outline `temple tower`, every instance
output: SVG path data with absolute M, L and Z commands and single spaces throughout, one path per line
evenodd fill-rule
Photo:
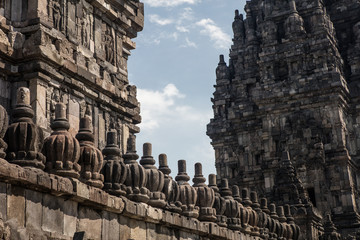
M 282 181 L 279 172 L 283 151 L 288 152 L 291 163 L 294 167 L 296 176 L 305 190 L 303 198 L 310 199 L 311 204 L 320 211 L 321 215 L 331 214 L 334 224 L 344 234 L 350 233 L 360 226 L 359 205 L 360 207 L 359 184 L 360 133 L 359 129 L 360 83 L 360 2 L 353 0 L 332 1 L 314 0 L 289 0 L 285 1 L 271 0 L 253 0 L 247 2 L 245 7 L 246 19 L 236 11 L 233 26 L 234 36 L 228 65 L 222 55 L 216 71 L 216 82 L 213 103 L 214 116 L 208 125 L 207 135 L 211 138 L 216 157 L 216 167 L 219 178 L 228 178 L 230 183 L 255 190 L 273 201 L 277 200 L 276 192 Z M 284 195 L 280 202 L 292 204 Z

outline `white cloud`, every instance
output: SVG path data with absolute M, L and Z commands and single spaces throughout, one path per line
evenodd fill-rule
M 192 8 L 188 7 L 184 8 L 183 7 L 181 14 L 180 12 L 178 21 L 179 25 L 181 23 L 184 21 L 190 21 L 194 19 L 194 12 Z
M 172 19 L 162 18 L 158 15 L 156 14 L 151 14 L 153 15 L 149 15 L 149 20 L 150 22 L 155 23 L 162 26 L 168 25 L 174 22 L 173 21 Z
M 184 99 L 186 96 L 180 92 L 174 84 L 169 84 L 159 91 L 144 89 L 138 89 L 138 96 L 141 106 L 141 110 L 142 122 L 140 126 L 142 132 L 147 131 L 151 131 L 159 128 L 160 127 L 171 126 L 175 128 L 189 124 L 198 126 L 200 123 L 203 127 L 207 123 L 211 115 L 211 111 L 204 111 L 201 109 L 196 109 L 191 106 L 177 103 L 178 99 Z
M 199 32 L 210 37 L 211 41 L 213 41 L 216 48 L 224 49 L 228 49 L 231 45 L 231 37 L 220 29 L 214 22 L 214 21 L 208 18 L 206 19 L 202 19 L 195 24 L 203 29 Z
M 180 46 L 183 47 L 192 47 L 197 48 L 197 47 L 196 43 L 191 41 L 186 37 L 185 39 L 186 43 L 186 44 Z
M 189 29 L 187 27 L 183 26 L 176 26 L 177 31 L 183 33 L 188 33 L 189 31 Z
M 200 0 L 144 0 L 144 4 L 145 3 L 152 7 L 173 7 L 178 6 L 184 4 L 196 4 L 202 1 Z
M 159 45 L 163 39 L 171 39 L 175 41 L 179 40 L 178 39 L 178 32 L 169 33 L 169 32 L 164 31 L 156 34 L 153 34 L 144 40 L 143 44 L 153 45 L 151 44 Z

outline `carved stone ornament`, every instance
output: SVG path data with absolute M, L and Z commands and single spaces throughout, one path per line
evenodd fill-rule
M 167 203 L 166 208 L 167 209 L 174 212 L 180 213 L 181 211 L 181 202 L 179 201 L 180 193 L 180 188 L 177 182 L 173 180 L 171 176 L 169 174 L 171 173 L 171 169 L 168 167 L 168 163 L 166 154 L 160 154 L 159 157 L 159 171 L 161 171 L 164 175 L 164 186 L 162 192 L 165 194 Z
M 178 173 L 175 179 L 177 181 L 180 186 L 180 200 L 182 204 L 182 213 L 184 216 L 197 218 L 199 215 L 199 209 L 196 205 L 197 199 L 197 193 L 195 188 L 189 185 L 188 180 L 189 182 L 190 178 L 187 174 L 186 171 L 186 161 L 184 160 L 179 160 L 178 163 Z
M 46 171 L 62 176 L 68 177 L 79 178 L 81 168 L 78 162 L 80 155 L 80 146 L 78 140 L 71 135 L 68 131 L 71 126 L 66 118 L 66 106 L 62 103 L 58 103 L 55 107 L 55 120 L 50 124 L 53 131 L 51 135 L 45 139 L 44 144 L 43 152 L 46 157 Z
M 33 167 L 43 169 L 45 168 L 45 156 L 41 152 L 43 145 L 44 138 L 42 129 L 34 123 L 32 119 L 34 115 L 34 112 L 30 105 L 30 89 L 21 86 L 17 91 L 17 104 L 13 112 L 13 116 L 14 120 L 7 130 L 5 137 L 5 141 L 7 142 L 8 146 L 6 159 L 11 163 L 26 167 Z
M 215 193 L 213 189 L 209 187 L 205 184 L 206 179 L 203 177 L 202 172 L 202 167 L 201 163 L 196 163 L 195 166 L 195 175 L 193 179 L 194 184 L 192 185 L 196 188 L 198 198 L 197 199 L 197 204 L 196 204 L 199 208 L 199 215 L 198 219 L 201 221 L 215 222 L 216 220 L 216 211 L 213 207 L 213 206 L 215 199 Z
M 227 179 L 222 179 L 221 182 L 221 189 L 220 187 L 221 194 L 224 198 L 226 202 L 226 207 L 225 214 L 227 217 L 227 222 L 228 228 L 235 230 L 240 230 L 241 228 L 241 224 L 240 220 L 239 211 L 240 206 L 238 202 L 232 198 L 232 192 L 229 188 Z
M 7 148 L 7 144 L 6 143 L 3 139 L 5 135 L 6 131 L 8 127 L 8 115 L 4 107 L 0 105 L 0 158 L 5 158 L 6 154 L 5 152 Z
M 164 174 L 160 171 L 154 166 L 155 162 L 154 158 L 151 156 L 152 152 L 152 147 L 151 143 L 144 143 L 143 146 L 143 155 L 140 161 L 140 163 L 145 169 L 147 177 L 147 182 L 146 187 L 149 189 L 150 193 L 150 199 L 148 203 L 150 205 L 154 207 L 158 207 L 161 208 L 165 206 L 166 204 L 165 199 L 165 195 L 162 191 L 162 190 L 164 186 Z
M 104 182 L 104 190 L 112 194 L 126 196 L 126 187 L 124 183 L 126 179 L 128 169 L 120 155 L 120 149 L 117 144 L 117 135 L 116 131 L 111 131 L 107 133 L 107 144 L 105 148 L 104 148 L 102 152 L 105 157 L 105 164 L 103 168 Z
M 125 183 L 127 187 L 127 195 L 126 195 L 129 199 L 138 202 L 148 203 L 149 199 L 149 191 L 146 187 L 147 178 L 145 170 L 141 165 L 140 166 L 136 160 L 140 157 L 136 153 L 136 139 L 134 135 L 130 135 L 128 139 L 127 146 L 127 153 L 123 155 L 124 160 L 127 165 L 128 170 L 127 177 Z
M 234 200 L 236 200 L 239 204 L 239 216 L 241 223 L 241 227 L 242 231 L 249 233 L 250 233 L 249 222 L 249 213 L 247 209 L 242 204 L 242 199 L 240 195 L 240 191 L 238 186 L 237 185 L 233 185 L 232 188 L 232 193 Z
M 80 158 L 79 163 L 81 167 L 81 174 L 80 179 L 85 182 L 85 183 L 95 187 L 102 188 L 103 186 L 104 176 L 100 172 L 102 168 L 103 164 L 103 156 L 100 150 L 95 147 L 94 140 L 94 136 L 92 132 L 91 119 L 86 116 L 80 119 L 80 129 L 76 137 L 79 141 L 80 145 Z
M 226 200 L 220 195 L 219 190 L 216 183 L 216 175 L 214 174 L 210 174 L 209 177 L 209 184 L 208 186 L 212 188 L 214 190 L 215 194 L 215 198 L 213 206 L 215 208 L 216 212 L 216 218 L 217 218 L 216 222 L 219 226 L 223 227 L 227 227 L 227 218 L 224 214 L 226 209 Z

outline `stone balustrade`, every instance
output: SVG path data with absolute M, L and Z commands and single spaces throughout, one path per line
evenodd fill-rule
M 0 155 L 0 191 L 0 202 L 3 194 L 8 195 L 6 202 L 7 212 L 0 207 L 0 212 L 3 216 L 2 221 L 4 232 L 8 226 L 11 230 L 9 234 L 20 234 L 19 229 L 24 228 L 27 234 L 40 234 L 32 229 L 28 228 L 29 220 L 34 218 L 34 225 L 42 229 L 41 234 L 53 234 L 54 239 L 69 239 L 81 236 L 85 239 L 107 239 L 104 231 L 112 224 L 119 224 L 115 239 L 140 238 L 144 233 L 136 233 L 131 224 L 142 225 L 146 231 L 145 238 L 149 239 L 149 234 L 156 238 L 162 234 L 170 239 L 172 228 L 179 229 L 181 235 L 198 236 L 213 239 L 299 239 L 299 227 L 295 224 L 288 205 L 284 207 L 273 204 L 268 208 L 266 199 L 262 197 L 259 204 L 257 193 L 244 188 L 241 193 L 238 186 L 229 187 L 227 179 L 222 179 L 219 188 L 216 182 L 216 175 L 209 175 L 209 185 L 204 184 L 206 180 L 202 174 L 202 164 L 195 163 L 195 174 L 192 187 L 188 182 L 191 178 L 186 174 L 186 160 L 178 160 L 178 173 L 174 181 L 169 175 L 171 171 L 168 166 L 166 154 L 159 155 L 159 170 L 155 165 L 150 143 L 145 143 L 143 155 L 138 165 L 134 136 L 128 138 L 127 153 L 122 156 L 115 131 L 108 131 L 106 147 L 101 151 L 95 146 L 91 120 L 86 116 L 81 119 L 79 130 L 75 138 L 68 130 L 70 125 L 66 117 L 65 105 L 61 103 L 56 105 L 55 119 L 52 123 L 52 134 L 44 140 L 41 129 L 32 120 L 34 114 L 29 104 L 30 90 L 23 87 L 18 90 L 17 104 L 14 113 L 14 121 L 8 128 L 7 123 L 8 119 L 6 111 L 0 107 Z M 37 201 L 32 198 L 42 199 L 42 210 L 32 212 L 27 207 Z M 42 214 L 48 221 L 35 220 L 36 214 Z M 97 219 L 103 220 L 102 226 L 93 226 Z M 12 219 L 16 220 L 18 228 L 10 223 Z M 121 235 L 120 228 L 130 228 Z M 126 222 L 120 222 L 110 220 L 119 218 Z M 97 218 L 97 210 L 103 214 Z M 49 209 L 58 209 L 53 214 Z M 53 222 L 60 221 L 60 227 Z M 162 229 L 155 233 L 153 229 Z M 20 196 L 21 201 L 14 196 Z

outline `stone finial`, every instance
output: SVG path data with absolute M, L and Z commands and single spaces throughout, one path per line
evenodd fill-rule
M 233 185 L 232 188 L 232 193 L 233 197 L 237 202 L 241 203 L 242 201 L 241 197 L 240 196 L 240 191 L 238 186 L 237 185 Z
M 127 141 L 127 151 L 125 155 L 124 153 L 123 159 L 124 157 L 125 164 L 130 164 L 137 163 L 137 161 L 136 161 L 139 157 L 136 153 L 136 136 L 134 135 L 130 135 Z
M 107 144 L 102 152 L 105 157 L 105 164 L 102 171 L 104 176 L 104 190 L 114 195 L 118 195 L 126 196 L 126 188 L 124 184 L 127 176 L 127 167 L 123 161 L 121 157 L 121 152 L 118 146 L 117 138 L 117 134 L 114 130 L 107 133 Z
M 229 188 L 228 184 L 228 180 L 224 178 L 222 180 L 221 178 L 220 191 L 222 196 L 225 197 L 231 197 L 232 193 L 230 189 Z
M 140 163 L 144 168 L 149 169 L 151 168 L 156 169 L 155 165 L 155 161 L 153 157 L 152 156 L 152 144 L 150 143 L 144 143 L 143 146 L 143 155 L 140 161 Z
M 215 199 L 215 193 L 213 189 L 209 187 L 205 184 L 206 179 L 203 177 L 202 172 L 202 164 L 200 163 L 196 163 L 195 166 L 195 175 L 193 179 L 194 185 L 192 186 L 196 189 L 198 197 L 196 205 L 199 207 L 199 220 L 204 221 L 215 222 L 216 220 L 216 211 L 213 207 L 213 206 Z
M 232 196 L 232 192 L 229 188 L 228 184 L 228 180 L 224 178 L 225 179 L 221 179 L 221 185 L 220 189 L 222 197 L 224 197 L 226 204 L 225 216 L 227 217 L 227 224 L 228 228 L 235 230 L 240 230 L 241 228 L 240 215 L 239 216 L 240 211 L 240 207 L 239 203 L 235 200 L 234 200 Z
M 273 203 L 272 202 L 269 206 L 270 214 L 271 217 L 277 220 L 278 218 L 278 216 L 276 210 L 276 205 Z
M 219 57 L 219 61 L 218 65 L 216 69 L 216 75 L 217 81 L 226 80 L 228 80 L 230 77 L 230 73 L 229 69 L 226 64 L 224 59 L 224 55 L 220 55 Z
M 213 188 L 213 189 L 217 194 L 219 191 L 219 190 L 216 183 L 216 174 L 209 174 L 208 179 L 209 182 L 208 186 L 212 188 Z
M 165 209 L 171 210 L 169 211 L 180 213 L 181 211 L 181 202 L 179 201 L 180 193 L 180 188 L 177 182 L 172 179 L 169 175 L 171 172 L 170 168 L 168 166 L 167 155 L 165 154 L 160 154 L 159 157 L 159 171 L 163 172 L 164 174 L 164 186 L 162 191 L 165 195 L 167 204 Z
M 66 108 L 65 104 L 61 103 L 57 103 L 55 107 L 55 118 L 51 125 L 53 132 L 49 137 L 45 139 L 44 144 L 43 153 L 46 157 L 46 171 L 55 174 L 62 176 L 68 177 L 79 178 L 80 174 L 79 173 L 81 169 L 80 165 L 78 163 L 80 156 L 80 146 L 78 140 L 71 135 L 68 131 L 70 127 L 70 125 L 66 117 Z
M 167 176 L 171 173 L 171 169 L 168 166 L 167 155 L 165 154 L 160 154 L 159 157 L 159 170 L 163 172 L 165 176 Z
M 260 206 L 261 210 L 267 214 L 271 213 L 270 212 L 270 210 L 268 208 L 267 203 L 267 199 L 265 198 L 261 198 L 260 201 Z
M 13 111 L 13 116 L 14 120 L 7 130 L 4 138 L 8 145 L 7 154 L 6 159 L 11 163 L 26 167 L 33 167 L 43 169 L 45 168 L 45 156 L 41 152 L 43 145 L 44 138 L 42 129 L 33 122 L 34 112 L 30 105 L 30 92 L 28 88 L 20 87 L 17 92 L 17 103 L 15 108 Z
M 284 213 L 284 209 L 283 206 L 277 206 L 276 210 L 278 217 L 279 221 L 282 222 L 286 222 L 286 218 Z
M 242 45 L 245 37 L 245 28 L 242 14 L 239 14 L 239 10 L 235 10 L 235 15 L 234 20 L 232 24 L 232 26 L 234 37 L 234 42 L 235 44 L 238 43 L 241 45 Z
M 197 192 L 195 188 L 189 185 L 188 180 L 189 182 L 190 178 L 187 174 L 186 171 L 186 161 L 184 160 L 179 160 L 178 163 L 178 174 L 175 179 L 178 183 L 180 187 L 180 201 L 182 204 L 182 214 L 185 216 L 197 218 L 199 215 L 199 209 L 196 205 L 197 199 Z
M 249 192 L 247 188 L 243 188 L 242 191 L 242 202 L 244 205 L 245 206 L 251 206 L 252 203 L 249 197 Z
M 215 196 L 215 200 L 213 206 L 215 208 L 216 212 L 216 222 L 219 226 L 224 227 L 228 226 L 227 225 L 227 218 L 224 214 L 226 209 L 226 200 L 222 197 L 221 196 L 219 192 L 219 188 L 217 187 L 216 180 L 216 175 L 214 174 L 209 174 L 208 178 L 209 184 L 208 186 L 214 190 Z
M 152 152 L 152 147 L 151 143 L 144 143 L 143 146 L 143 155 L 141 158 L 140 163 L 145 169 L 145 170 L 147 177 L 147 182 L 146 187 L 150 192 L 150 199 L 148 202 L 148 204 L 154 207 L 158 207 L 161 208 L 165 206 L 166 204 L 165 199 L 165 195 L 162 191 L 164 186 L 164 174 L 155 167 L 155 161 L 153 157 L 151 156 Z
M 258 227 L 259 225 L 260 237 L 263 239 L 269 239 L 269 230 L 268 228 L 271 223 L 270 222 L 270 216 L 268 215 L 269 211 L 267 207 L 267 199 L 265 198 L 261 198 L 260 201 L 260 206 L 261 210 L 259 211 L 257 211 L 259 216 L 259 222 Z
M 206 179 L 203 177 L 202 172 L 202 164 L 200 163 L 196 163 L 195 166 L 195 174 L 193 179 L 194 185 L 192 186 L 197 187 L 204 187 L 206 186 L 205 181 L 206 183 Z
M 145 170 L 142 166 L 138 164 L 137 160 L 139 156 L 136 153 L 136 138 L 134 135 L 130 135 L 129 139 L 128 137 L 127 153 L 123 155 L 123 157 L 128 168 L 128 172 L 125 184 L 127 187 L 127 197 L 131 200 L 138 202 L 148 203 L 149 199 L 149 191 L 146 187 L 147 180 L 147 176 Z
M 285 204 L 284 207 L 284 213 L 288 223 L 290 224 L 294 224 L 294 218 L 291 213 L 291 209 L 289 204 Z
M 190 180 L 190 178 L 187 174 L 186 169 L 186 160 L 179 160 L 178 163 L 178 173 L 176 177 L 175 178 L 176 181 L 180 183 L 186 182 Z
M 289 2 L 290 14 L 288 18 L 286 19 L 285 24 L 284 23 L 286 36 L 288 38 L 299 36 L 300 36 L 303 34 L 305 34 L 304 22 L 302 18 L 299 14 L 296 8 L 296 4 L 295 0 L 290 0 Z
M 80 144 L 80 158 L 79 163 L 81 167 L 80 179 L 85 182 L 85 183 L 95 187 L 102 188 L 103 186 L 104 176 L 99 172 L 102 170 L 104 159 L 103 161 L 103 156 L 100 150 L 95 147 L 94 140 L 94 136 L 92 130 L 91 119 L 87 116 L 80 119 L 80 129 L 76 137 Z
M 256 211 L 261 210 L 260 207 L 260 205 L 258 201 L 258 196 L 256 192 L 255 191 L 251 191 L 250 194 L 250 199 L 252 203 L 252 209 L 253 207 Z
M 6 143 L 3 139 L 5 135 L 6 131 L 8 127 L 8 115 L 4 107 L 0 105 L 0 158 L 5 158 L 6 154 L 5 152 L 7 148 L 7 144 Z

